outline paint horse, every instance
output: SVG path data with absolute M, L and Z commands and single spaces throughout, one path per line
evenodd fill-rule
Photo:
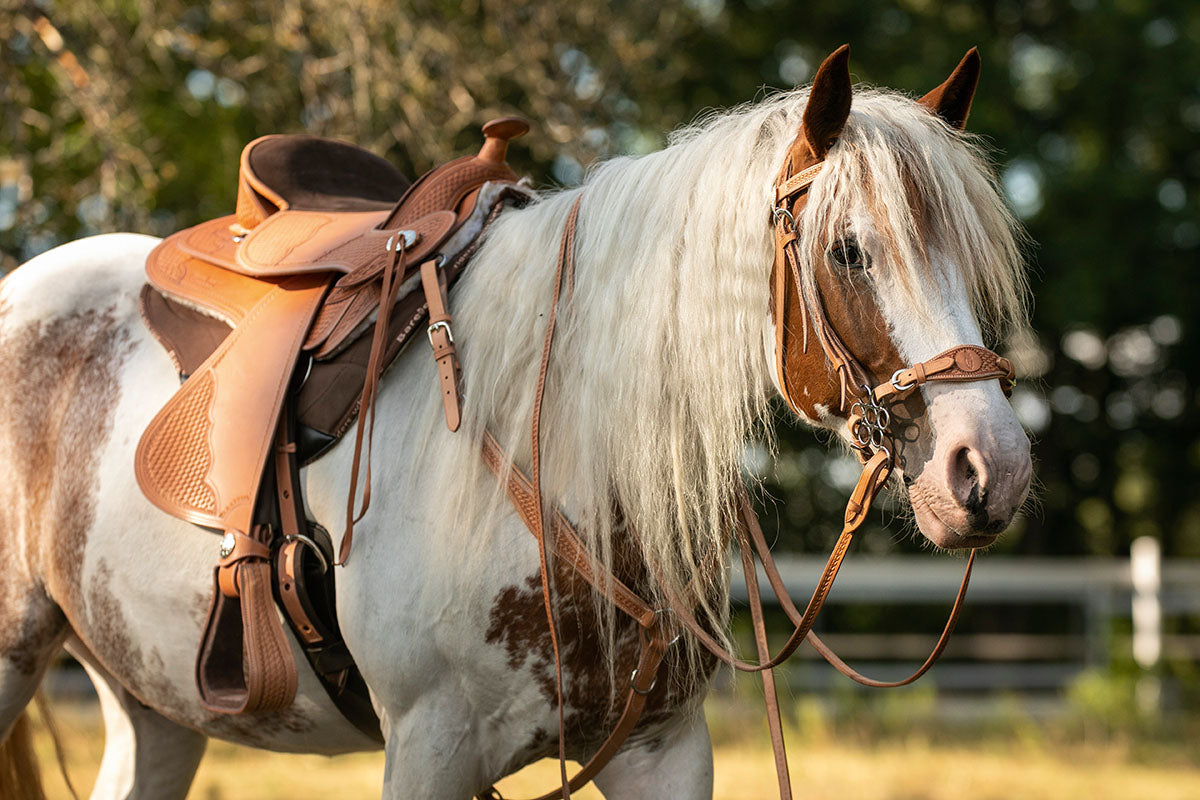
M 781 394 L 799 419 L 859 446 L 848 420 L 874 386 L 914 384 L 889 410 L 890 424 L 906 426 L 886 459 L 924 537 L 946 549 L 986 547 L 1004 530 L 1029 491 L 1029 444 L 996 380 L 916 383 L 910 367 L 1024 324 L 1027 293 L 1016 226 L 978 144 L 963 131 L 978 78 L 978 56 L 971 50 L 946 82 L 917 101 L 896 92 L 851 86 L 845 47 L 824 61 L 812 85 L 720 114 L 676 133 L 660 153 L 601 163 L 583 185 L 501 213 L 451 296 L 465 389 L 461 429 L 446 430 L 434 367 L 426 354 L 404 353 L 385 377 L 376 400 L 374 500 L 336 585 L 342 631 L 369 689 L 385 740 L 384 797 L 468 798 L 565 742 L 566 756 L 585 761 L 613 727 L 637 649 L 638 629 L 560 560 L 550 576 L 561 647 L 561 707 L 536 547 L 478 450 L 489 432 L 520 470 L 531 466 L 530 426 L 548 308 L 561 312 L 540 406 L 540 482 L 544 503 L 572 521 L 594 563 L 636 586 L 654 608 L 686 596 L 697 628 L 724 644 L 729 600 L 727 569 L 748 436 L 771 428 L 771 398 Z M 210 736 L 277 751 L 337 754 L 379 746 L 340 715 L 312 674 L 302 669 L 295 701 L 284 710 L 242 716 L 209 713 L 198 703 L 193 684 L 193 658 L 207 607 L 215 540 L 151 507 L 135 484 L 131 461 L 139 435 L 179 385 L 173 365 L 142 325 L 136 304 L 151 237 L 115 233 L 64 245 L 29 261 L 0 284 L 0 603 L 0 735 L 10 736 L 60 646 L 82 661 L 101 695 L 107 745 L 93 798 L 183 798 Z M 609 798 L 711 797 L 712 753 L 701 704 L 717 663 L 690 630 L 673 644 L 640 723 L 595 781 Z M 313 520 L 340 520 L 348 490 L 352 447 L 345 441 L 303 472 L 308 514 Z M 574 238 L 571 298 L 555 296 L 560 239 L 570 214 Z M 781 206 L 776 182 L 816 165 L 800 200 Z M 773 258 L 783 229 L 792 260 Z M 23 739 L 11 737 L 4 757 L 19 758 Z

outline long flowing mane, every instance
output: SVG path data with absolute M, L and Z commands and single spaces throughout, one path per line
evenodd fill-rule
M 573 299 L 561 307 L 543 414 L 543 479 L 547 502 L 561 507 L 576 523 L 596 559 L 610 566 L 618 550 L 629 547 L 661 582 L 682 594 L 708 552 L 728 547 L 734 489 L 741 480 L 744 446 L 751 432 L 772 439 L 769 398 L 772 386 L 767 355 L 769 284 L 773 247 L 769 222 L 774 179 L 805 107 L 809 90 L 800 88 L 739 109 L 713 114 L 674 135 L 667 149 L 642 157 L 613 159 L 595 167 L 583 187 L 551 193 L 527 208 L 502 213 L 451 300 L 464 368 L 465 404 L 463 428 L 432 460 L 438 504 L 457 513 L 455 558 L 471 557 L 470 543 L 511 509 L 473 447 L 487 428 L 526 470 L 532 402 L 561 232 L 571 204 L 582 193 Z M 1017 226 L 999 198 L 990 166 L 971 137 L 951 130 L 903 94 L 857 88 L 849 121 L 813 188 L 802 226 L 806 281 L 832 234 L 853 213 L 869 213 L 891 250 L 887 269 L 900 269 L 917 313 L 929 302 L 914 288 L 929 265 L 930 246 L 955 251 L 979 319 L 994 326 L 1024 322 L 1025 292 Z M 703 571 L 697 597 L 706 599 L 698 614 L 714 630 L 724 630 L 728 601 L 727 569 Z M 412 425 L 426 425 L 426 442 L 441 423 L 440 400 L 433 391 Z

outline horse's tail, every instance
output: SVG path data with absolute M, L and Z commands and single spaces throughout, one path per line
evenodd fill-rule
M 0 745 L 0 800 L 45 800 L 37 758 L 33 745 L 32 724 L 27 710 L 18 719 L 8 737 Z

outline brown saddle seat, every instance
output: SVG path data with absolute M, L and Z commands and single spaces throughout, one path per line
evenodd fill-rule
M 239 179 L 239 202 L 252 204 L 254 215 L 263 218 L 281 209 L 340 211 L 370 211 L 391 209 L 412 183 L 386 159 L 352 144 L 310 135 L 268 135 L 253 141 L 244 149 L 241 159 Z
M 186 381 L 143 432 L 135 458 L 135 474 L 146 498 L 170 515 L 226 533 L 214 578 L 214 599 L 196 667 L 202 702 L 212 710 L 233 713 L 287 707 L 295 693 L 295 668 L 275 615 L 270 566 L 284 539 L 292 544 L 310 535 L 296 477 L 300 457 L 316 457 L 299 431 L 317 431 L 320 452 L 338 440 L 358 412 L 358 394 L 400 350 L 425 317 L 446 397 L 447 424 L 458 427 L 457 361 L 445 306 L 448 287 L 473 250 L 473 241 L 504 201 L 517 197 L 516 176 L 504 160 L 508 141 L 529 129 L 523 119 L 507 118 L 485 124 L 481 153 L 445 163 L 412 184 L 388 162 L 349 144 L 311 136 L 266 136 L 247 144 L 240 163 L 236 212 L 169 236 L 147 258 L 142 314 Z M 307 648 L 317 634 L 292 607 L 300 602 L 276 585 L 295 632 Z M 385 337 L 367 336 L 377 310 L 388 323 Z M 386 281 L 399 287 L 387 309 L 379 309 Z

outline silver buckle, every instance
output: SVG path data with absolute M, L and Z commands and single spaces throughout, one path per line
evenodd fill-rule
M 293 542 L 298 542 L 306 546 L 316 555 L 319 560 L 322 574 L 326 573 L 328 569 L 328 562 L 322 550 L 313 539 L 303 534 L 287 534 L 283 540 L 288 543 Z
M 443 329 L 446 333 L 449 344 L 454 344 L 454 338 L 449 322 L 442 320 L 428 326 L 427 331 L 427 335 L 431 348 L 435 347 L 432 337 L 435 329 Z
M 901 368 L 896 370 L 890 380 L 890 383 L 893 388 L 900 392 L 906 391 L 916 386 L 918 382 L 914 381 L 903 385 L 899 383 L 899 377 L 902 372 L 906 371 L 907 368 Z
M 643 696 L 649 695 L 655 688 L 657 684 L 657 675 L 648 688 L 644 691 L 640 690 L 636 687 L 636 680 L 638 672 L 636 667 L 632 672 L 630 678 L 630 690 L 636 694 Z

